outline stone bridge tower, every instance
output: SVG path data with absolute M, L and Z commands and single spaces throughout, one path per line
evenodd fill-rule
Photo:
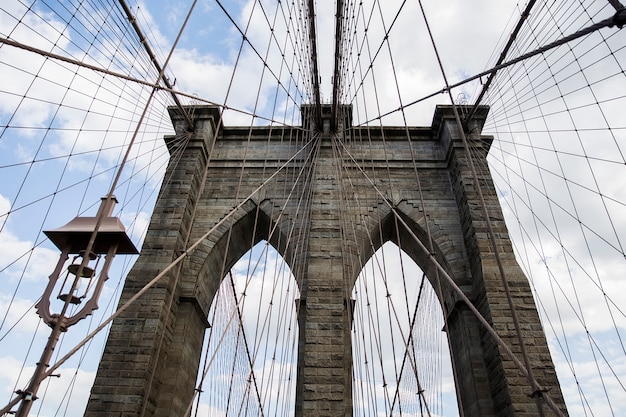
M 182 254 L 188 246 L 212 230 L 202 243 L 113 323 L 85 416 L 183 416 L 194 390 L 208 312 L 225 272 L 258 241 L 267 239 L 292 266 L 296 257 L 305 257 L 302 268 L 292 270 L 300 287 L 298 366 L 295 406 L 295 417 L 348 417 L 352 415 L 351 300 L 347 297 L 359 273 L 357 255 L 366 261 L 387 239 L 396 242 L 433 281 L 436 272 L 429 257 L 415 242 L 415 236 L 425 243 L 427 226 L 432 233 L 433 255 L 513 351 L 519 355 L 520 350 L 466 156 L 450 106 L 437 106 L 431 127 L 362 127 L 342 130 L 351 159 L 368 161 L 366 173 L 385 169 L 384 198 L 369 187 L 363 174 L 355 169 L 335 169 L 335 164 L 347 163 L 347 153 L 338 159 L 333 151 L 331 125 L 321 120 L 320 140 L 307 143 L 311 108 L 303 105 L 304 127 L 223 127 L 219 121 L 219 111 L 213 106 L 194 106 L 195 130 L 190 133 L 178 109 L 169 109 L 177 133 L 187 141 L 182 150 L 178 139 L 165 138 L 172 156 L 140 257 L 125 282 L 121 303 L 125 301 Z M 444 286 L 441 303 L 445 310 L 463 416 L 539 416 L 530 385 L 450 286 Z M 516 262 L 485 160 L 477 164 L 484 189 L 498 247 L 514 297 L 535 377 L 566 414 L 564 402 L 527 279 Z M 308 229 L 292 231 L 305 235 L 306 248 L 295 249 L 289 245 L 288 218 L 300 208 L 271 194 L 272 187 L 291 187 L 299 160 L 272 179 L 272 184 L 255 193 L 261 181 L 297 152 L 289 143 L 299 143 L 307 152 L 317 152 L 310 182 L 297 192 L 309 192 Z M 479 134 L 489 109 L 480 107 L 472 123 L 471 146 L 478 157 L 485 158 L 492 138 Z M 340 187 L 349 183 L 362 192 L 360 207 L 340 207 Z M 351 240 L 342 239 L 341 228 L 346 222 L 354 226 Z M 343 128 L 351 127 L 350 106 L 343 106 Z M 421 180 L 422 200 L 415 185 L 416 172 Z M 330 116 L 330 106 L 323 106 L 323 119 Z M 367 137 L 368 149 L 360 145 L 359 137 Z M 239 178 L 243 159 L 247 174 Z M 398 227 L 396 212 L 407 227 Z M 286 135 L 297 140 L 285 142 Z

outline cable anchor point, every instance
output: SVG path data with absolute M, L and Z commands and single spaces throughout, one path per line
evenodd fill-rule
M 626 8 L 622 8 L 616 12 L 612 19 L 612 24 L 609 26 L 616 26 L 620 29 L 622 29 L 626 23 Z
M 544 388 L 540 386 L 536 386 L 538 387 L 532 392 L 528 394 L 527 393 L 528 397 L 533 398 L 543 398 L 544 394 L 544 393 L 548 393 L 549 389 Z

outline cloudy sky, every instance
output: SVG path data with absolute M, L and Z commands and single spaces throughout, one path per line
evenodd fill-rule
M 504 71 L 487 99 L 493 110 L 485 130 L 497 136 L 489 159 L 520 262 L 533 284 L 572 415 L 621 415 L 625 406 L 606 399 L 623 397 L 626 374 L 623 339 L 626 326 L 623 277 L 626 272 L 622 242 L 626 239 L 623 108 L 626 85 L 623 69 L 625 37 L 620 31 L 606 31 Z M 48 331 L 32 310 L 59 253 L 43 239 L 41 231 L 61 226 L 78 214 L 94 213 L 99 198 L 106 193 L 149 94 L 149 88 L 4 45 L 0 48 L 0 230 L 0 377 L 7 402 L 12 390 L 28 379 Z M 297 106 L 309 100 L 303 79 L 308 76 L 300 46 L 284 36 L 284 18 L 274 2 L 222 1 L 225 12 L 215 1 L 204 0 L 197 3 L 166 73 L 178 91 L 238 110 L 225 113 L 226 124 L 249 125 L 252 113 L 280 122 L 299 123 Z M 386 1 L 382 4 L 367 2 L 353 21 L 359 33 L 345 54 L 348 63 L 343 98 L 355 106 L 356 122 L 378 124 L 377 115 L 393 112 L 381 120 L 386 124 L 430 125 L 435 104 L 450 102 L 443 94 L 407 107 L 404 113 L 393 110 L 440 90 L 444 85 L 417 2 Z M 21 2 L 9 1 L 0 8 L 1 36 L 154 83 L 157 75 L 143 57 L 120 48 L 122 33 L 106 10 L 85 4 L 85 13 L 73 15 L 69 3 L 35 3 L 29 12 Z M 424 6 L 449 82 L 454 83 L 481 71 L 494 62 L 524 4 L 511 0 L 450 1 L 444 3 L 425 1 Z M 136 244 L 140 244 L 168 155 L 160 138 L 172 132 L 165 106 L 171 102 L 162 92 L 154 100 L 117 193 L 121 203 L 116 210 Z M 567 14 L 563 7 L 539 5 L 513 55 L 538 47 L 565 34 L 611 15 L 606 1 L 582 1 Z M 149 41 L 163 64 L 189 9 L 189 2 L 165 0 L 131 5 Z M 317 2 L 317 28 L 322 100 L 331 99 L 334 34 L 334 6 Z M 103 337 L 65 368 L 58 382 L 71 387 L 72 397 L 86 399 Z M 104 295 L 113 300 L 132 259 L 119 258 Z M 472 101 L 481 85 L 478 81 L 454 90 L 454 99 Z M 85 320 L 60 350 L 67 349 L 95 326 Z M 45 404 L 61 404 L 65 392 L 50 388 Z M 114 309 L 114 300 L 89 319 L 96 323 Z M 275 22 L 277 42 L 269 42 L 268 21 Z M 244 43 L 230 19 L 245 31 L 251 44 Z M 55 415 L 58 406 L 48 405 L 40 415 Z M 363 21 L 368 21 L 368 38 L 362 37 Z M 99 33 L 96 22 L 110 21 Z M 70 408 L 65 415 L 80 415 L 80 410 Z

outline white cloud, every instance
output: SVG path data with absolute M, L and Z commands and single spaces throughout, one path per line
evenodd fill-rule
M 5 214 L 1 217 L 2 225 L 2 229 L 0 232 L 0 270 L 2 270 L 5 278 L 9 278 L 11 283 L 19 279 L 25 279 L 26 281 L 43 282 L 54 269 L 59 257 L 59 252 L 43 247 L 34 247 L 33 242 L 21 239 L 10 229 L 12 228 L 11 219 L 8 214 L 11 209 L 10 201 L 0 193 L 0 215 Z
M 87 402 L 91 386 L 95 377 L 95 372 L 88 372 L 74 368 L 65 368 L 60 372 L 58 377 L 52 377 L 43 382 L 38 393 L 38 399 L 33 405 L 32 412 L 34 413 L 42 407 L 42 411 L 39 415 L 46 417 L 52 417 L 56 409 L 66 410 L 63 415 L 70 417 L 82 416 Z M 3 398 L 7 398 L 11 395 L 14 387 L 20 389 L 25 387 L 36 367 L 32 366 L 22 368 L 21 362 L 15 358 L 10 356 L 0 357 L 0 385 L 4 387 Z
M 13 114 L 11 122 L 19 126 L 36 127 L 42 127 L 51 115 L 54 109 L 53 105 L 44 101 L 54 97 L 53 93 L 57 92 L 60 87 L 48 84 L 47 88 L 41 88 L 41 79 L 37 77 L 42 71 L 52 69 L 45 58 L 35 54 L 15 48 L 4 46 L 1 50 L 0 55 L 5 64 L 0 66 L 0 85 L 7 94 L 3 94 L 3 98 L 0 102 L 0 112 L 9 115 Z M 60 21 L 51 13 L 42 13 L 39 18 L 32 13 L 25 13 L 25 6 L 15 2 L 9 2 L 5 13 L 0 13 L 0 32 L 11 37 L 15 41 L 24 43 L 40 49 L 49 50 L 55 47 L 55 52 L 65 49 L 69 42 L 64 23 Z M 23 16 L 23 24 L 15 25 L 15 19 L 9 16 Z M 13 65 L 20 62 L 19 66 Z
M 4 228 L 6 224 L 8 217 L 8 215 L 11 209 L 11 204 L 9 200 L 4 196 L 0 194 L 0 230 Z
M 145 237 L 150 221 L 151 215 L 150 213 L 143 211 L 138 213 L 126 211 L 124 211 L 121 219 L 126 228 L 126 232 L 138 248 Z
M 521 194 L 529 182 L 552 199 L 552 206 L 535 198 L 540 193 L 534 190 L 520 197 L 504 190 L 502 194 L 519 208 L 527 196 L 534 205 L 515 214 L 529 226 L 540 220 L 536 230 L 526 225 L 528 258 L 519 244 L 519 254 L 539 293 L 549 318 L 559 316 L 571 338 L 585 332 L 575 314 L 581 304 L 588 330 L 604 338 L 613 326 L 602 292 L 595 283 L 601 276 L 603 291 L 614 298 L 626 290 L 620 279 L 626 272 L 618 249 L 625 240 L 626 216 L 622 216 L 624 196 L 623 167 L 615 143 L 622 144 L 625 136 L 617 132 L 579 132 L 582 142 L 571 141 L 571 132 L 553 134 L 556 148 L 567 163 L 562 172 L 571 180 L 595 188 L 587 164 L 592 164 L 600 189 L 605 198 L 613 224 L 606 222 L 606 211 L 598 197 L 570 183 L 575 203 L 561 180 L 554 149 L 542 153 L 523 146 L 509 149 L 513 154 L 501 157 L 504 166 L 518 166 L 518 158 L 526 158 L 512 184 Z M 34 54 L 3 46 L 0 50 L 0 89 L 6 92 L 0 101 L 2 120 L 13 113 L 11 124 L 23 127 L 11 139 L 10 147 L 4 137 L 0 144 L 22 162 L 31 160 L 42 136 L 37 127 L 47 127 L 54 114 L 56 131 L 45 140 L 44 156 L 73 156 L 67 167 L 71 175 L 89 173 L 97 161 L 96 172 L 116 164 L 129 135 L 102 132 L 131 131 L 146 94 L 145 89 L 104 81 L 97 74 L 46 60 Z M 234 77 L 234 47 L 238 49 L 240 37 L 232 27 L 194 48 L 191 40 L 197 33 L 186 33 L 186 43 L 175 53 L 170 71 L 177 76 L 177 88 L 221 103 L 233 78 L 228 104 L 252 112 L 258 96 L 257 112 L 268 114 L 275 91 L 271 74 L 265 73 L 266 83 L 260 86 L 261 61 L 249 47 L 244 48 Z M 451 0 L 443 8 L 426 2 L 426 11 L 451 82 L 483 69 L 506 22 L 509 28 L 518 17 L 509 15 L 520 7 L 515 0 L 496 2 Z M 389 38 L 402 101 L 407 103 L 444 86 L 416 3 L 408 2 Z M 355 102 L 361 121 L 400 106 L 386 43 L 382 48 L 373 68 L 378 92 L 374 95 L 372 76 L 365 77 L 365 94 L 359 94 Z M 57 53 L 61 48 L 70 54 L 77 54 L 69 40 L 78 40 L 50 13 L 39 19 L 28 13 L 24 22 L 10 37 L 44 49 L 53 47 L 51 41 L 58 38 Z M 331 85 L 334 8 L 319 7 L 317 20 L 323 96 L 329 99 Z M 27 268 L 23 257 L 3 274 L 13 280 L 25 272 L 26 280 L 43 281 L 59 255 L 49 249 L 35 248 Z M 0 218 L 4 230 L 0 236 L 0 268 L 32 250 L 33 244 L 6 216 Z M 535 102 L 520 102 L 525 120 L 513 114 L 518 128 L 545 129 L 573 123 L 564 113 L 550 114 L 543 124 Z M 609 122 L 620 126 L 624 106 L 603 105 L 571 111 L 577 128 L 596 127 L 599 106 Z M 584 72 L 592 83 L 598 81 L 594 89 L 600 102 L 611 100 L 615 91 L 623 91 L 623 74 L 618 70 L 613 82 L 598 82 L 610 63 L 606 60 Z M 167 50 L 173 35 L 149 14 L 152 3 L 141 3 L 141 17 L 158 45 Z M 256 326 L 255 312 L 260 308 L 262 280 L 255 276 L 246 290 L 246 326 Z M 257 6 L 247 34 L 259 52 L 264 55 L 268 37 L 267 25 Z M 563 103 L 552 101 L 548 92 L 537 95 L 544 113 L 560 112 L 566 103 L 570 108 L 585 104 L 586 95 L 566 94 Z M 409 124 L 429 124 L 435 102 L 447 102 L 447 97 L 440 96 L 406 110 Z M 374 23 L 368 28 L 371 52 L 376 52 L 384 33 L 377 8 L 371 9 L 371 1 L 363 3 L 365 12 L 374 11 Z M 562 64 L 561 85 L 566 92 L 574 91 L 581 79 L 565 82 L 565 77 L 574 67 L 564 60 L 551 62 L 555 70 Z M 142 207 L 138 207 L 134 228 L 130 229 L 134 241 L 140 241 L 148 218 Z M 171 27 L 179 25 L 185 8 L 176 1 L 166 3 Z M 584 145 L 588 157 L 615 160 L 614 170 L 597 161 L 565 156 L 566 151 L 581 152 Z M 236 20 L 245 28 L 253 2 L 237 2 Z M 388 27 L 401 1 L 378 3 Z M 14 23 L 7 13 L 0 13 L 0 31 L 6 36 Z M 267 60 L 278 75 L 281 58 L 273 45 Z M 247 124 L 250 117 L 231 112 L 226 120 L 231 125 Z M 581 360 L 581 375 L 597 383 L 591 364 Z M 598 48 L 579 58 L 582 65 L 605 52 Z M 2 6 L 17 16 L 25 10 L 15 1 Z M 211 20 L 222 13 L 206 1 L 199 6 L 202 13 L 213 7 Z M 391 300 L 402 294 L 403 288 L 390 281 Z M 605 243 L 569 216 L 576 212 L 583 224 L 602 236 Z M 0 216 L 9 211 L 9 200 L 0 194 Z M 535 155 L 542 166 L 552 171 L 540 178 L 536 168 Z M 109 63 L 103 54 L 92 53 L 89 62 Z M 476 93 L 477 83 L 458 89 L 471 96 Z M 155 114 L 152 120 L 159 120 L 168 131 L 167 114 Z M 403 122 L 398 113 L 383 120 L 386 124 Z M 42 65 L 49 81 L 34 77 Z M 624 316 L 616 315 L 618 329 L 625 329 Z M 291 103 L 280 95 L 280 113 Z M 140 156 L 136 169 L 150 162 L 149 157 Z M 20 297 L 15 304 L 27 309 L 29 301 Z M 546 70 L 535 78 L 536 83 L 549 78 Z M 215 29 L 205 22 L 201 36 Z M 365 49 L 361 58 L 367 67 L 370 55 Z M 361 74 L 358 70 L 351 92 L 359 85 Z M 529 138 L 515 137 L 520 144 L 532 144 Z M 123 214 L 125 221 L 136 217 L 129 211 Z M 558 227 L 560 242 L 552 239 Z M 20 62 L 19 69 L 5 64 Z M 131 70 L 118 62 L 120 71 Z M 543 248 L 539 256 L 532 245 Z M 88 126 L 79 136 L 75 130 Z M 597 262 L 591 265 L 589 251 Z M 246 269 L 238 265 L 237 275 Z M 274 8 L 265 9 L 271 17 Z M 23 91 L 30 91 L 22 102 Z M 285 83 L 286 69 L 280 77 Z M 113 149 L 96 152 L 101 147 Z M 625 372 L 616 367 L 619 376 Z M 519 237 L 519 229 L 511 232 Z
M 35 301 L 31 299 L 24 299 L 20 298 L 12 299 L 11 294 L 0 294 L 0 317 L 3 322 L 2 331 L 0 331 L 0 336 L 3 336 L 10 331 L 12 332 L 11 338 L 18 337 L 23 340 L 29 340 L 32 335 L 37 329 L 39 325 L 39 319 L 34 310 Z M 14 330 L 9 330 L 14 326 Z M 17 333 L 23 334 L 16 336 Z
M 149 88 L 101 74 L 5 45 L 0 51 L 3 63 L 0 67 L 0 88 L 3 92 L 0 102 L 0 112 L 12 128 L 3 132 L 2 146 L 19 161 L 35 161 L 52 157 L 54 161 L 43 163 L 38 161 L 28 172 L 27 180 L 50 185 L 56 179 L 56 188 L 65 189 L 62 194 L 66 201 L 81 201 L 77 194 L 84 192 L 84 185 L 92 175 L 99 195 L 104 195 L 114 172 L 111 168 L 119 163 L 130 141 L 142 110 L 148 98 Z M 9 12 L 16 16 L 23 14 L 24 10 L 12 10 L 0 15 L 0 24 L 3 32 L 18 41 L 85 61 L 90 64 L 129 74 L 137 78 L 152 77 L 150 67 L 142 73 L 139 54 L 126 54 L 133 58 L 126 61 L 108 53 L 120 47 L 106 36 L 102 36 L 94 45 L 81 45 L 85 40 L 80 24 L 90 25 L 85 16 L 78 14 L 71 29 L 50 12 L 26 13 L 23 22 L 13 30 L 14 20 L 9 17 Z M 152 187 L 157 186 L 164 171 L 164 161 L 168 156 L 161 138 L 172 130 L 164 106 L 160 105 L 149 110 L 147 119 L 139 132 L 124 175 L 146 171 L 145 167 L 152 164 L 151 171 L 160 166 L 147 180 Z M 41 194 L 35 196 L 31 194 L 55 191 L 35 186 L 23 191 L 20 200 L 26 202 L 42 198 Z M 58 176 L 54 177 L 49 173 L 57 171 Z M 81 48 L 90 50 L 87 55 Z M 16 7 L 15 2 L 7 7 Z
M 617 379 L 626 374 L 626 365 L 623 360 L 623 350 L 614 341 L 614 337 L 601 337 L 603 352 L 612 369 L 608 368 L 604 360 L 595 349 L 596 358 L 587 351 L 574 351 L 567 353 L 571 356 L 571 360 L 566 360 L 561 352 L 553 356 L 557 367 L 560 371 L 558 375 L 567 402 L 570 415 L 584 415 L 592 411 L 596 415 L 601 412 L 610 415 L 623 415 L 626 410 L 626 405 L 617 399 L 623 398 L 623 379 Z M 578 346 L 583 346 L 589 342 L 581 335 Z

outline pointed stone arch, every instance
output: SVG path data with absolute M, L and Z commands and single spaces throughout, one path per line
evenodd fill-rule
M 140 256 L 126 279 L 120 303 L 124 303 L 182 254 L 192 242 L 201 241 L 196 249 L 189 252 L 185 260 L 150 288 L 113 323 L 86 410 L 86 416 L 122 415 L 127 416 L 154 415 L 174 417 L 184 415 L 193 396 L 205 329 L 210 325 L 207 318 L 213 298 L 225 275 L 236 261 L 261 240 L 267 240 L 291 267 L 293 258 L 285 228 L 289 220 L 276 209 L 286 202 L 262 197 L 261 192 L 255 192 L 262 170 L 258 168 L 249 184 L 238 180 L 231 174 L 241 172 L 241 162 L 238 153 L 231 165 L 208 168 L 209 154 L 213 141 L 224 136 L 223 130 L 217 131 L 219 114 L 216 107 L 200 106 L 195 109 L 196 124 L 194 132 L 177 158 L 170 161 Z M 170 114 L 177 132 L 185 136 L 187 129 L 182 114 L 172 107 Z M 236 150 L 238 141 L 248 133 L 247 129 L 236 129 L 231 140 Z M 180 136 L 165 138 L 171 153 L 179 146 Z M 231 149 L 215 148 L 213 158 L 227 159 Z M 285 160 L 290 151 L 283 146 L 281 157 Z M 258 138 L 266 138 L 268 133 L 261 128 Z M 213 230 L 206 238 L 201 239 L 209 230 Z
M 447 324 L 444 328 L 453 342 L 450 346 L 450 355 L 453 365 L 457 368 L 453 372 L 460 396 L 457 400 L 465 415 L 495 415 L 492 399 L 493 393 L 485 381 L 489 380 L 487 362 L 488 355 L 484 351 L 484 330 L 476 319 L 463 303 L 459 302 L 456 292 L 445 280 L 439 277 L 437 269 L 427 252 L 415 242 L 416 238 L 420 240 L 423 246 L 428 247 L 428 234 L 425 222 L 429 222 L 428 226 L 432 237 L 432 253 L 439 263 L 460 287 L 471 287 L 468 259 L 462 237 L 460 222 L 449 222 L 444 230 L 432 216 L 427 216 L 420 210 L 403 200 L 393 207 L 395 214 L 388 208 L 382 209 L 381 221 L 374 224 L 368 238 L 370 244 L 368 262 L 386 242 L 391 242 L 402 250 L 421 270 L 425 274 L 430 285 L 435 291 L 442 313 L 448 317 L 442 317 Z M 357 275 L 352 285 L 356 285 Z
M 436 268 L 426 251 L 414 241 L 417 237 L 424 246 L 428 246 L 428 232 L 424 222 L 429 221 L 429 227 L 432 238 L 433 254 L 437 261 L 460 286 L 469 280 L 468 276 L 467 259 L 463 242 L 458 239 L 461 233 L 452 233 L 449 229 L 445 230 L 430 218 L 425 219 L 423 212 L 417 209 L 403 200 L 394 206 L 395 215 L 390 209 L 384 209 L 384 216 L 368 233 L 368 239 L 369 245 L 363 244 L 366 261 L 387 242 L 392 242 L 403 250 L 418 266 L 427 276 L 433 286 L 435 286 Z M 400 222 L 396 215 L 402 220 Z
M 214 234 L 203 240 L 196 250 L 190 254 L 184 264 L 184 271 L 181 282 L 181 297 L 193 300 L 201 311 L 208 313 L 215 293 L 219 287 L 225 275 L 239 259 L 261 241 L 265 240 L 277 251 L 291 269 L 293 265 L 288 241 L 279 224 L 270 217 L 274 214 L 266 210 L 273 205 L 269 199 L 257 204 L 250 198 L 237 210 L 230 215 L 229 220 L 223 223 Z M 274 215 L 280 223 L 281 219 Z
M 202 393 L 198 397 L 199 415 L 203 415 L 203 407 L 208 406 L 213 414 L 236 415 L 244 408 L 256 409 L 261 402 L 262 414 L 275 415 L 278 407 L 292 407 L 295 400 L 295 383 L 285 382 L 296 379 L 296 356 L 293 349 L 298 333 L 296 304 L 299 294 L 295 279 L 283 257 L 264 238 L 233 265 L 221 284 L 210 308 L 209 317 L 211 328 L 204 342 L 202 363 L 198 375 L 205 378 L 201 381 Z M 259 339 L 266 341 L 262 348 L 272 352 L 271 360 L 258 354 Z M 231 381 L 224 381 L 227 376 Z M 207 396 L 212 401 L 206 402 Z
M 443 382 L 436 377 L 452 378 L 450 352 L 445 341 L 443 312 L 435 289 L 417 263 L 399 246 L 392 239 L 387 239 L 365 263 L 356 281 L 352 293 L 354 302 L 353 353 L 355 368 L 355 383 L 363 369 L 369 366 L 367 377 L 378 380 L 385 374 L 385 389 L 394 407 L 388 411 L 389 404 L 376 397 L 378 403 L 370 402 L 362 404 L 355 400 L 355 407 L 359 407 L 361 415 L 375 415 L 370 407 L 377 406 L 379 414 L 385 408 L 388 415 L 395 415 L 399 412 L 410 415 L 423 413 L 425 404 L 431 412 L 448 413 L 456 408 L 456 393 L 441 396 L 437 382 Z M 363 326 L 364 315 L 377 315 L 385 325 L 372 329 Z M 368 352 L 366 357 L 363 353 L 373 338 L 378 338 L 375 350 Z M 436 374 L 426 374 L 436 362 L 442 366 Z M 428 365 L 424 367 L 424 360 L 427 356 Z M 376 390 L 374 395 L 381 395 L 381 391 Z M 433 344 L 434 339 L 439 339 L 437 345 Z M 410 351 L 405 350 L 408 341 Z M 393 380 L 401 374 L 401 380 Z M 436 353 L 434 346 L 442 351 Z M 360 349 L 354 346 L 360 343 Z M 419 393 L 414 387 L 419 387 Z

